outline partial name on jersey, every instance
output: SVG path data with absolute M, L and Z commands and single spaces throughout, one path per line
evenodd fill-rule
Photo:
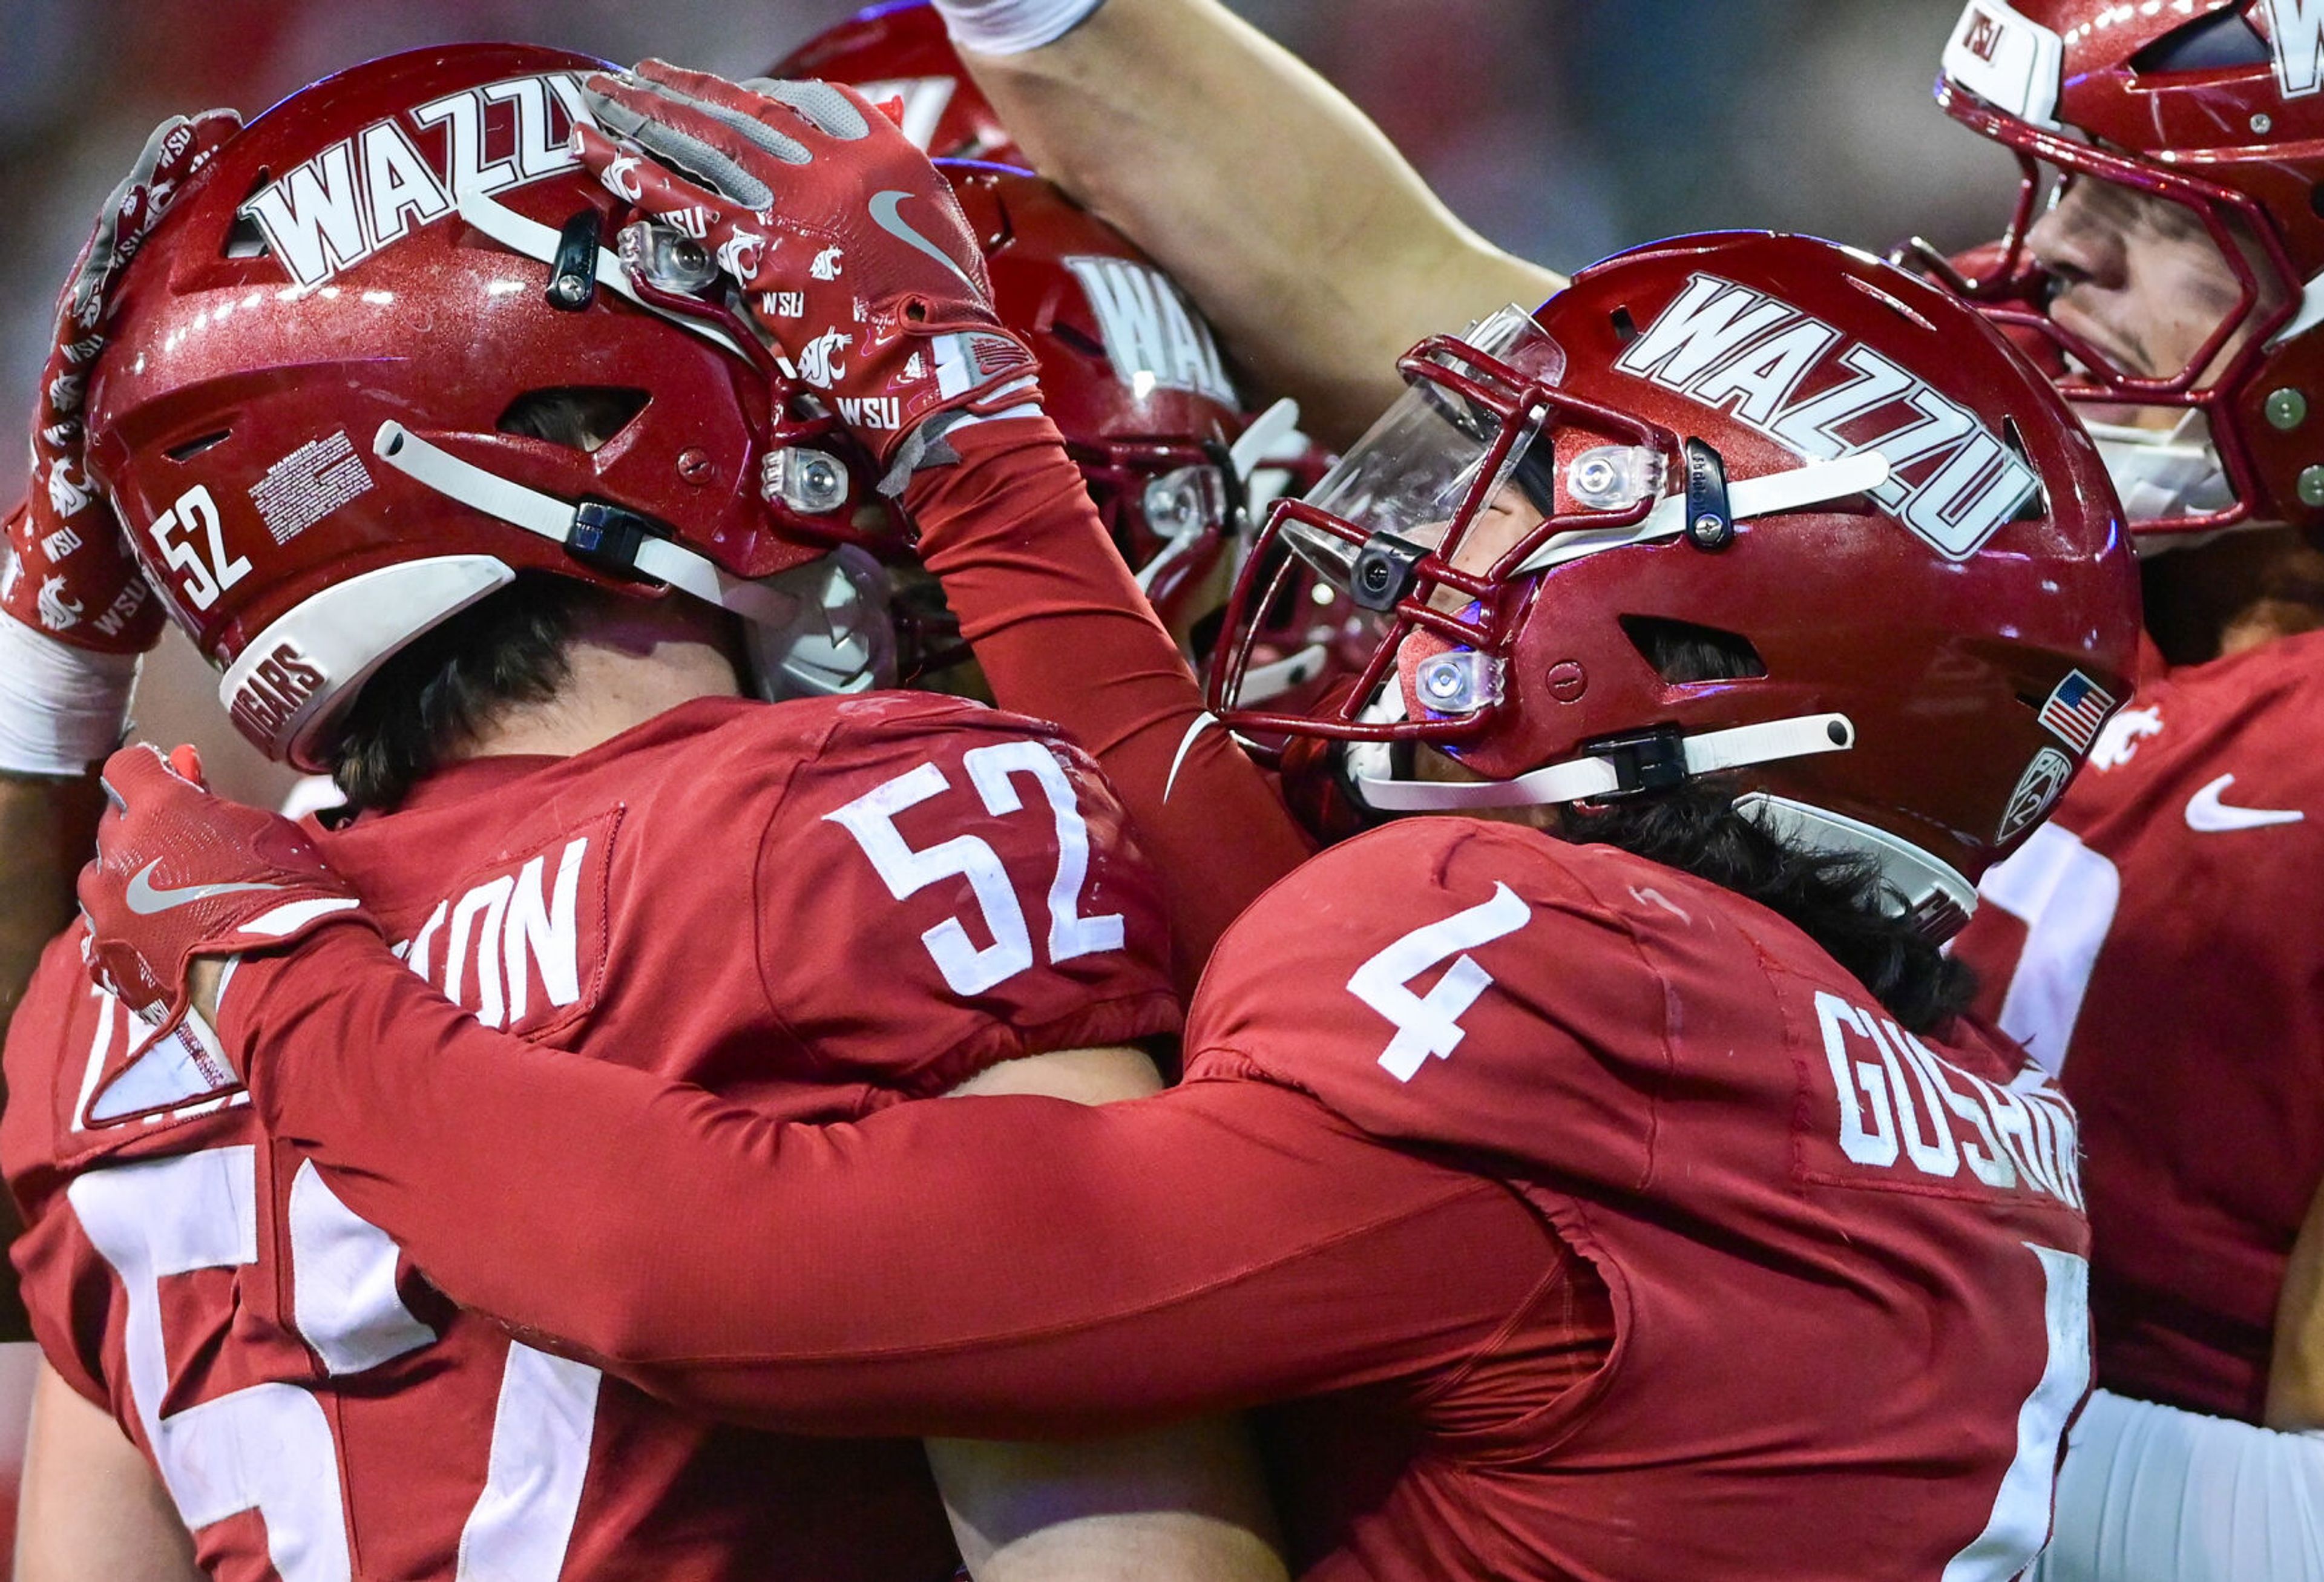
M 1139 400 L 1158 388 L 1188 391 L 1232 407 L 1238 400 L 1208 327 L 1191 309 L 1168 278 L 1149 265 L 1117 257 L 1092 255 L 1065 258 L 1064 262 L 1079 281 L 1098 321 L 1107 354 L 1117 376 Z
M 604 905 L 610 847 L 621 814 L 611 809 L 528 853 L 495 864 L 435 904 L 414 934 L 391 947 L 410 970 L 490 1027 L 532 1035 L 585 1011 L 602 971 L 608 923 Z
M 2030 466 L 1967 410 L 1877 353 L 1788 302 L 1699 271 L 1681 293 L 1620 354 L 1615 367 L 1733 417 L 1811 460 L 1828 460 L 1876 450 L 1890 463 L 1891 477 L 1868 494 L 1895 520 L 1949 559 L 1967 559 L 2036 494 L 2040 483 Z
M 406 235 L 452 214 L 460 192 L 491 193 L 574 169 L 579 161 L 567 144 L 572 124 L 589 121 L 574 74 L 559 72 L 515 78 L 449 95 L 410 111 L 409 124 L 401 117 L 375 122 L 281 175 L 244 201 L 239 212 L 256 225 L 274 255 L 300 287 L 315 287 Z M 422 133 L 433 151 L 424 155 L 413 131 Z
M 1808 1179 L 1836 1184 L 1910 1191 L 2020 1191 L 2050 1198 L 2075 1209 L 2082 1209 L 2077 1123 L 2072 1108 L 2034 1067 L 2007 1086 L 1987 1081 L 1944 1059 L 1891 1019 L 1821 989 L 1813 997 L 1830 1074 L 1838 1097 L 1838 1147 L 1850 1169 L 1804 1168 Z

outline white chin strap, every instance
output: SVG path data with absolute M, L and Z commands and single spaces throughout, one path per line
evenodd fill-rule
M 629 569 L 740 617 L 748 629 L 754 667 L 769 696 L 856 692 L 888 684 L 892 677 L 892 643 L 879 640 L 887 622 L 885 607 L 852 567 L 827 566 L 834 556 L 761 582 L 734 576 L 690 549 L 664 538 L 645 537 L 628 560 Z M 376 430 L 372 448 L 382 460 L 433 492 L 571 550 L 579 516 L 576 506 L 460 459 L 390 419 Z
M 484 192 L 465 189 L 455 195 L 456 207 L 464 223 L 514 253 L 554 266 L 558 255 L 559 232 L 515 212 Z M 600 245 L 595 265 L 596 282 L 643 308 L 740 356 L 746 355 L 731 337 L 715 325 L 669 312 L 641 299 L 616 253 Z
M 1460 811 L 1560 805 L 1618 795 L 1625 789 L 1615 762 L 1608 757 L 1587 757 L 1545 767 L 1508 780 L 1434 781 L 1410 779 L 1370 773 L 1351 754 L 1351 778 L 1362 801 L 1376 810 L 1391 813 Z M 1691 777 L 1757 764 L 1848 750 L 1855 743 L 1855 728 L 1845 714 L 1822 713 L 1704 732 L 1681 739 L 1686 775 Z
M 2120 497 L 2132 531 L 2136 534 L 2141 523 L 2209 514 L 2233 505 L 2235 497 L 2201 414 L 2190 411 L 2169 431 L 2095 422 L 2085 423 Z M 2192 546 L 2206 535 L 2156 535 L 2139 543 L 2142 553 Z
M 1270 701 L 1320 676 L 1329 656 L 1323 645 L 1311 644 L 1280 659 L 1249 667 L 1244 673 L 1238 696 L 1239 706 Z
M 1878 488 L 1891 476 L 1888 459 L 1875 450 L 1756 477 L 1729 482 L 1729 511 L 1735 520 L 1782 514 Z M 1624 528 L 1577 529 L 1552 536 L 1517 569 L 1517 575 L 1534 574 L 1603 550 L 1679 536 L 1688 529 L 1686 497 L 1682 493 L 1664 496 L 1641 521 Z
M 1775 838 L 1805 850 L 1870 860 L 1887 888 L 1883 904 L 1892 915 L 1926 918 L 1935 934 L 1950 934 L 1975 912 L 1977 891 L 1957 870 L 1908 842 L 1858 820 L 1763 791 L 1738 796 L 1732 805 Z M 1456 812 L 1565 804 L 1611 796 L 1624 789 L 1613 761 L 1601 757 L 1568 760 L 1505 781 L 1436 782 L 1398 778 L 1370 771 L 1387 765 L 1391 756 L 1381 743 L 1351 744 L 1345 759 L 1356 795 L 1374 810 L 1391 813 Z M 1688 777 L 1853 748 L 1855 730 L 1844 713 L 1807 715 L 1705 732 L 1681 739 Z

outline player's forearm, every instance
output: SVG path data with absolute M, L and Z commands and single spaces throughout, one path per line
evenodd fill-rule
M 1103 766 L 1133 819 L 1141 844 L 1166 884 L 1182 989 L 1189 989 L 1216 939 L 1250 902 L 1313 850 L 1263 776 L 1219 729 L 1187 736 L 1204 713 L 1200 688 L 1117 555 L 1056 431 L 1044 418 L 1028 441 L 1029 419 L 1009 419 L 957 430 L 950 439 L 962 461 L 918 472 L 906 495 L 927 564 L 938 575 L 1001 707 L 1059 723 Z
M 931 1440 L 927 1453 L 965 1562 L 978 1582 L 1274 1582 L 1286 1576 L 1255 1454 L 1239 1421 L 1208 1419 L 1102 1440 L 1042 1443 Z
M 1103 1439 L 1055 1443 L 953 1439 L 929 1440 L 927 1455 L 964 1561 L 978 1582 L 1277 1582 L 1286 1576 L 1258 1459 L 1240 1419 L 1209 1418 Z M 1097 1104 L 1150 1096 L 1161 1089 L 1160 1078 L 1146 1056 L 1126 1048 L 1056 1052 L 1001 1063 L 953 1090 L 952 1098 L 1018 1092 Z
M 1360 432 L 1400 391 L 1394 360 L 1423 335 L 1452 330 L 1515 299 L 1530 308 L 1563 284 L 1560 276 L 1493 248 L 1451 215 L 1373 123 L 1313 70 L 1213 0 L 1111 0 L 1057 42 L 1018 55 L 964 53 L 974 76 L 1041 170 L 1145 248 L 1190 292 L 1236 356 L 1269 391 L 1298 398 L 1311 432 L 1342 445 Z
M 75 1392 L 44 1363 L 34 1388 L 32 1421 L 18 1506 L 19 1522 L 14 1575 L 17 1582 L 199 1582 L 189 1540 L 153 1470 L 106 1412 Z
M 2319 1189 L 2292 1249 L 2278 1301 L 2273 1350 L 2263 1421 L 2268 1428 L 2293 1431 L 2324 1430 L 2324 1189 Z
M 260 958 L 238 971 L 223 1007 L 224 1035 L 251 1061 L 253 1099 L 272 1134 L 317 1159 L 348 1209 L 385 1230 L 453 1300 L 568 1346 L 660 1397 L 721 1416 L 797 1431 L 1026 1439 L 1119 1430 L 1390 1375 L 1419 1351 L 1491 1342 L 1558 1255 L 1538 1221 L 1497 1185 L 1372 1145 L 1322 1119 L 1305 1097 L 1254 1084 L 1196 1083 L 1151 1099 L 1098 1109 L 1023 1097 L 899 1104 L 854 1126 L 789 1126 L 639 1069 L 533 1046 L 481 1026 L 401 968 L 368 930 L 340 927 L 299 946 L 292 966 Z

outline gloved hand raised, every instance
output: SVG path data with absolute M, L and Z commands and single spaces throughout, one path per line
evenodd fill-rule
M 216 110 L 190 118 L 174 115 L 156 127 L 129 173 L 110 194 L 58 300 L 51 349 L 41 376 L 32 434 L 32 477 L 26 501 L 6 522 L 7 566 L 0 580 L 0 606 L 27 627 L 67 644 L 99 652 L 136 654 L 151 648 L 160 634 L 161 613 L 122 537 L 121 526 L 88 469 L 81 410 L 88 373 L 105 344 L 112 286 L 180 192 L 242 124 L 232 110 Z
M 1033 356 L 996 318 L 980 247 L 946 181 L 889 117 L 850 89 L 823 83 L 754 80 L 743 86 L 649 60 L 631 73 L 586 78 L 584 96 L 600 126 L 576 128 L 580 159 L 617 198 L 704 245 L 742 291 L 754 320 L 803 389 L 825 402 L 899 482 L 939 428 L 907 446 L 930 418 L 947 414 L 986 415 L 1038 402 Z
M 195 956 L 240 953 L 288 944 L 333 918 L 372 924 L 359 899 L 326 862 L 304 832 L 286 818 L 217 797 L 206 787 L 193 749 L 181 747 L 167 757 L 150 745 L 135 744 L 112 755 L 102 777 L 110 805 L 98 827 L 98 857 L 83 869 L 77 888 L 89 930 L 88 958 L 99 981 L 161 1035 L 175 1027 L 188 1009 L 187 973 Z

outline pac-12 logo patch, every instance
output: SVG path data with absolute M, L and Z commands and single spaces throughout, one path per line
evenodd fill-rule
M 2026 768 L 2011 796 L 1995 839 L 2004 843 L 2043 816 L 2054 803 L 2072 774 L 2073 762 L 2057 750 L 2046 746 L 2040 749 Z

